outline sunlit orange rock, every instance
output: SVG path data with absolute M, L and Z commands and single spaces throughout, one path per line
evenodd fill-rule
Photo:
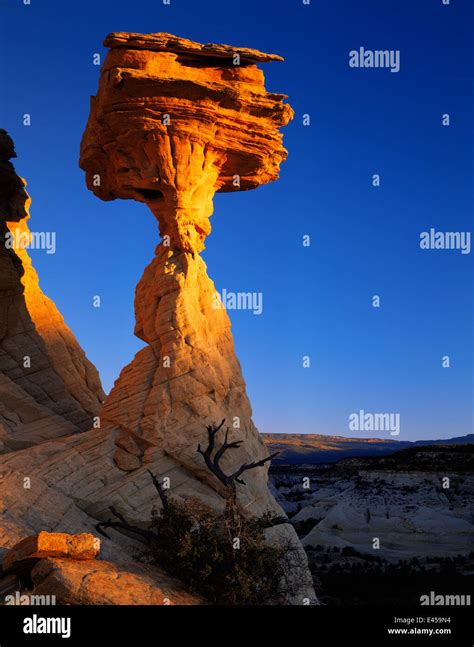
M 2 570 L 6 573 L 22 564 L 25 560 L 40 559 L 47 557 L 63 558 L 67 558 L 79 560 L 88 560 L 93 559 L 100 553 L 100 540 L 89 533 L 85 533 L 74 535 L 63 533 L 52 533 L 43 531 L 33 536 L 26 537 L 10 549 L 3 558 Z
M 48 439 L 73 433 L 90 428 L 105 396 L 96 370 L 87 358 L 53 302 L 40 289 L 37 274 L 32 265 L 27 249 L 21 248 L 30 236 L 28 227 L 30 200 L 24 180 L 18 176 L 10 160 L 16 157 L 12 140 L 5 131 L 0 129 L 0 452 L 23 448 Z
M 287 156 L 279 129 L 293 117 L 293 110 L 283 102 L 287 95 L 266 92 L 262 71 L 254 64 L 260 61 L 283 60 L 279 56 L 262 53 L 256 50 L 219 45 L 203 45 L 168 34 L 141 34 L 113 33 L 106 38 L 104 44 L 111 49 L 103 65 L 97 96 L 91 99 L 91 113 L 82 142 L 80 166 L 86 171 L 88 187 L 103 200 L 121 198 L 145 201 L 159 221 L 161 235 L 171 237 L 171 249 L 192 252 L 203 250 L 205 237 L 210 233 L 209 219 L 213 211 L 212 199 L 215 191 L 229 191 L 255 188 L 277 178 L 280 164 Z
M 126 515 L 140 521 L 146 513 L 149 497 L 147 467 L 170 479 L 171 494 L 197 496 L 213 507 L 223 507 L 221 486 L 197 452 L 197 445 L 206 441 L 206 425 L 228 420 L 230 441 L 243 440 L 241 447 L 225 455 L 222 466 L 230 471 L 244 463 L 265 457 L 268 453 L 254 423 L 239 362 L 235 354 L 229 317 L 216 298 L 216 289 L 199 254 L 211 229 L 214 193 L 252 189 L 278 178 L 279 168 L 286 155 L 280 130 L 294 116 L 283 95 L 267 92 L 258 62 L 282 60 L 279 56 L 223 45 L 203 45 L 168 34 L 146 34 L 112 33 L 104 41 L 110 50 L 102 67 L 97 96 L 92 98 L 90 114 L 81 145 L 80 167 L 86 172 L 87 187 L 103 200 L 132 199 L 145 203 L 156 217 L 163 240 L 137 287 L 135 297 L 136 335 L 148 344 L 122 372 L 101 410 L 102 427 L 116 447 L 113 456 L 116 466 L 124 473 L 120 506 Z M 272 529 L 271 542 L 288 547 L 287 573 L 292 602 L 300 603 L 305 597 L 314 598 L 306 557 L 293 529 L 285 524 Z M 282 513 L 267 487 L 267 466 L 249 471 L 237 497 L 247 514 Z
M 227 419 L 230 440 L 242 440 L 240 448 L 226 454 L 221 467 L 230 472 L 240 465 L 269 455 L 252 420 L 252 413 L 231 333 L 229 317 L 215 297 L 216 291 L 199 254 L 209 233 L 214 192 L 251 189 L 277 178 L 279 166 L 286 155 L 279 130 L 292 117 L 292 110 L 283 102 L 284 96 L 266 92 L 258 63 L 280 58 L 252 50 L 219 45 L 202 45 L 166 34 L 141 35 L 113 34 L 105 42 L 111 48 L 102 70 L 97 97 L 92 100 L 90 117 L 81 146 L 81 165 L 86 171 L 88 185 L 101 199 L 135 199 L 147 204 L 157 219 L 163 240 L 137 287 L 135 300 L 136 334 L 147 344 L 122 372 L 100 412 L 100 426 L 80 434 L 67 435 L 0 457 L 0 552 L 10 549 L 23 537 L 46 528 L 74 533 L 93 530 L 98 519 L 109 519 L 111 504 L 131 523 L 146 527 L 160 503 L 148 470 L 169 481 L 171 497 L 196 497 L 218 511 L 225 507 L 221 485 L 205 465 L 196 447 L 206 442 L 205 425 Z M 102 554 L 113 566 L 104 568 L 48 558 L 48 568 L 39 575 L 46 587 L 64 587 L 65 600 L 97 604 L 106 599 L 121 604 L 131 596 L 109 593 L 122 559 L 136 549 L 126 535 L 113 531 L 110 539 L 103 539 Z M 315 599 L 307 558 L 295 532 L 288 523 L 266 530 L 269 543 L 284 548 L 282 590 L 290 604 L 304 604 Z M 246 472 L 245 485 L 238 485 L 238 499 L 245 514 L 283 513 L 267 487 L 267 466 Z M 153 577 L 152 590 L 146 585 L 136 600 L 160 603 L 161 579 Z M 80 580 L 91 573 L 91 586 L 86 595 Z M 139 590 L 140 584 L 120 575 L 121 581 Z M 32 480 L 32 489 L 22 489 L 25 474 Z
M 81 145 L 80 166 L 86 171 L 87 185 L 102 200 L 121 198 L 145 202 L 158 220 L 162 241 L 137 287 L 135 303 L 136 321 L 135 334 L 149 344 L 122 373 L 102 408 L 101 419 L 120 426 L 122 439 L 127 433 L 148 446 L 157 446 L 205 480 L 213 481 L 196 450 L 206 425 L 227 418 L 233 434 L 245 441 L 241 449 L 232 455 L 235 462 L 262 457 L 265 449 L 253 422 L 240 366 L 235 355 L 228 316 L 224 308 L 216 308 L 215 287 L 207 275 L 205 264 L 198 255 L 209 232 L 214 192 L 251 189 L 278 178 L 280 162 L 287 156 L 279 129 L 291 119 L 294 111 L 284 102 L 285 95 L 266 92 L 263 73 L 255 64 L 260 61 L 283 60 L 279 57 L 249 49 L 218 45 L 203 45 L 167 34 L 141 34 L 111 33 L 104 42 L 110 49 L 102 68 L 98 93 L 91 101 L 91 112 Z M 249 476 L 248 497 L 259 501 L 266 490 L 266 469 Z M 115 460 L 127 470 L 138 462 L 136 453 L 127 464 L 121 448 Z
M 162 571 L 159 567 L 129 562 L 112 563 L 108 561 L 97 560 L 93 561 L 47 558 L 40 561 L 32 568 L 31 577 L 34 587 L 31 595 L 55 595 L 56 604 L 79 605 L 193 605 L 206 603 L 203 599 L 186 591 L 182 584 Z

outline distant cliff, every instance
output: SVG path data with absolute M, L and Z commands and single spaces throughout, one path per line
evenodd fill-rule
M 291 464 L 333 462 L 350 457 L 385 456 L 402 449 L 420 445 L 461 444 L 474 443 L 474 434 L 444 440 L 430 440 L 413 442 L 374 438 L 368 439 L 349 438 L 337 436 L 328 436 L 320 434 L 262 434 L 264 441 L 271 450 L 280 452 L 279 456 L 274 460 L 272 464 Z

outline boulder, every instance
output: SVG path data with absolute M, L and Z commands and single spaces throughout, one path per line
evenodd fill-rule
M 3 558 L 2 567 L 3 572 L 6 573 L 20 567 L 25 560 L 40 559 L 46 557 L 56 557 L 71 558 L 77 560 L 92 560 L 100 553 L 100 539 L 89 533 L 74 535 L 63 533 L 53 533 L 42 531 L 35 535 L 23 539 L 7 551 Z
M 31 576 L 34 586 L 32 595 L 55 595 L 57 604 L 90 605 L 189 605 L 202 604 L 203 600 L 198 596 L 186 592 L 178 581 L 168 576 L 160 568 L 130 562 L 118 564 L 100 560 L 90 561 L 81 561 L 66 559 L 41 559 L 32 570 Z

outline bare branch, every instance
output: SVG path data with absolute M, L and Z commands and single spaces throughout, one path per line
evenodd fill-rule
M 109 508 L 112 513 L 119 521 L 113 521 L 110 519 L 107 521 L 97 523 L 95 527 L 98 532 L 104 536 L 110 539 L 110 536 L 105 531 L 106 528 L 111 528 L 119 530 L 124 530 L 138 535 L 148 542 L 156 541 L 157 538 L 152 531 L 130 525 L 122 515 L 112 506 Z
M 229 429 L 227 426 L 224 442 L 221 447 L 216 453 L 213 461 L 217 464 L 225 452 L 229 449 L 238 448 L 241 446 L 243 441 L 236 441 L 229 443 L 227 441 L 228 439 Z
M 215 449 L 215 440 L 217 432 L 221 429 L 225 421 L 225 419 L 217 426 L 207 426 L 208 436 L 208 446 L 204 451 L 199 443 L 197 450 L 203 457 L 209 470 L 230 490 L 235 489 L 235 482 L 245 485 L 245 482 L 239 477 L 246 471 L 262 466 L 280 453 L 278 452 L 274 453 L 268 457 L 252 463 L 244 464 L 235 472 L 229 475 L 225 474 L 220 466 L 220 461 L 227 450 L 241 448 L 243 440 L 228 442 L 229 428 L 227 427 L 224 440 L 220 448 L 212 455 Z
M 158 477 L 149 470 L 147 470 L 151 477 L 154 485 L 158 493 L 163 506 L 164 510 L 168 509 L 169 505 L 168 497 L 164 489 L 159 481 Z
M 224 418 L 218 426 L 210 425 L 206 427 L 208 434 L 208 446 L 204 453 L 211 454 L 215 447 L 215 437 L 216 435 L 223 425 L 225 421 Z M 199 445 L 197 450 L 203 453 Z
M 199 443 L 197 450 L 204 458 L 206 464 L 209 469 L 227 488 L 230 484 L 227 477 L 220 467 L 219 461 L 227 447 L 225 441 L 223 446 L 217 451 L 215 456 L 213 459 L 212 454 L 215 448 L 215 438 L 217 433 L 222 427 L 225 421 L 224 418 L 218 426 L 211 425 L 206 427 L 208 432 L 208 447 L 203 451 Z M 227 439 L 228 430 L 225 434 Z
M 228 477 L 245 486 L 245 482 L 238 477 L 246 471 L 259 467 L 264 466 L 266 462 L 270 461 L 280 453 L 276 452 L 267 457 L 258 461 L 251 463 L 247 464 L 243 464 L 238 470 Z

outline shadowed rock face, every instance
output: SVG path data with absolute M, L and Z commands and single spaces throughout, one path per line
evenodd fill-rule
M 22 236 L 27 240 L 30 234 L 28 226 L 30 198 L 25 189 L 26 182 L 17 175 L 10 159 L 16 157 L 12 140 L 5 131 L 0 129 L 0 452 L 23 448 L 51 438 L 86 430 L 90 427 L 104 397 L 97 371 L 88 360 L 54 304 L 40 289 L 37 276 L 26 249 L 10 248 L 5 235 L 12 233 L 17 243 Z

